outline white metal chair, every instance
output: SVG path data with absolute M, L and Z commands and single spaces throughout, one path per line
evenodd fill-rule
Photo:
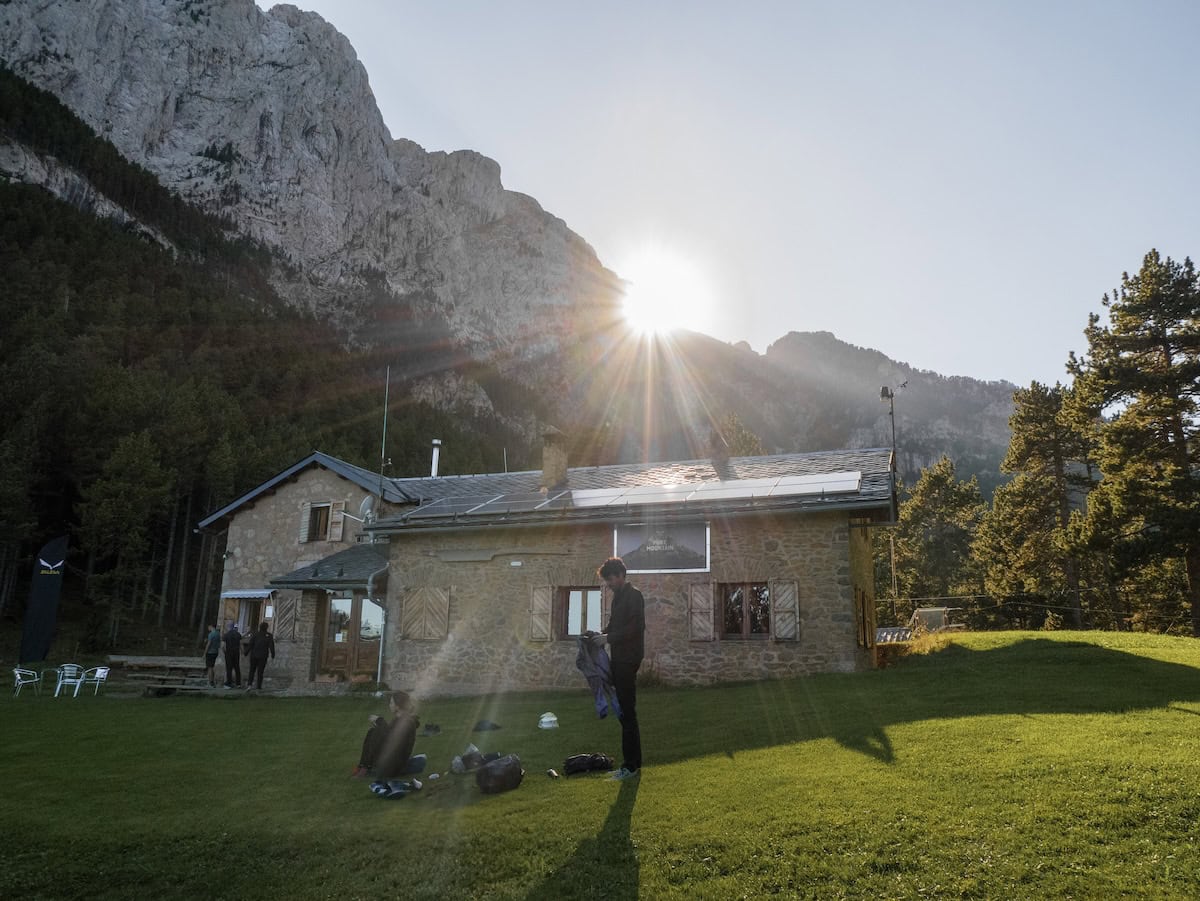
M 42 682 L 41 674 L 32 670 L 21 668 L 13 668 L 14 680 L 14 697 L 19 696 L 22 688 L 28 685 L 32 685 L 36 694 L 40 694 L 40 690 Z
M 94 684 L 94 695 L 98 694 L 99 687 L 106 682 L 109 672 L 109 667 L 105 666 L 88 668 L 83 674 L 82 685 L 90 684 Z M 77 695 L 81 686 L 77 684 L 75 694 Z
M 83 667 L 77 664 L 62 664 L 58 669 L 58 677 L 55 692 L 55 697 L 58 697 L 64 686 L 74 686 L 75 691 L 73 696 L 78 694 L 78 690 L 83 681 L 84 675 L 84 671 Z

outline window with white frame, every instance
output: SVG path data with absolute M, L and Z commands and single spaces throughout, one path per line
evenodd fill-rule
M 561 588 L 558 593 L 558 609 L 556 619 L 558 623 L 557 636 L 564 639 L 580 636 L 588 631 L 599 632 L 602 628 L 602 615 L 603 593 L 601 587 L 569 587 Z

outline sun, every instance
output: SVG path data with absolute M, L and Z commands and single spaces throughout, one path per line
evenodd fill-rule
M 685 255 L 661 246 L 646 246 L 633 253 L 616 270 L 625 282 L 623 314 L 631 328 L 642 335 L 660 335 L 679 328 L 705 332 L 710 331 L 714 304 L 712 286 L 701 265 Z

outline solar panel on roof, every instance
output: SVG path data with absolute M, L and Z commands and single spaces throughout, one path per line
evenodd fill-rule
M 708 490 L 697 491 L 690 498 L 690 502 L 704 502 L 724 500 L 735 500 L 750 499 L 754 497 L 766 497 L 769 492 L 770 488 L 752 489 L 747 489 L 736 487 L 725 487 Z
M 558 490 L 545 493 L 539 492 L 518 492 L 501 495 L 490 500 L 485 504 L 471 511 L 469 515 L 493 515 L 520 512 L 528 512 L 545 508 L 569 492 L 565 490 Z
M 649 485 L 638 488 L 631 488 L 618 498 L 614 498 L 607 506 L 621 506 L 625 504 L 675 504 L 682 500 L 688 499 L 695 488 L 688 485 Z
M 626 489 L 622 488 L 615 489 L 584 489 L 574 490 L 569 492 L 572 506 L 581 508 L 606 506 L 614 499 L 624 494 Z
M 779 484 L 769 494 L 773 497 L 794 496 L 810 494 L 827 494 L 853 492 L 859 490 L 861 483 L 861 472 L 842 472 L 804 476 L 785 477 L 779 480 Z
M 406 515 L 407 519 L 416 519 L 450 517 L 465 515 L 495 499 L 498 495 L 478 495 L 470 496 L 445 497 L 420 506 Z

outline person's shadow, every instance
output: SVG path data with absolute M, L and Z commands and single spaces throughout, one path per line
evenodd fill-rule
M 640 779 L 623 781 L 604 822 L 597 834 L 580 842 L 570 857 L 526 896 L 529 901 L 561 901 L 572 898 L 620 899 L 638 899 L 639 865 L 630 834 L 630 825 Z

